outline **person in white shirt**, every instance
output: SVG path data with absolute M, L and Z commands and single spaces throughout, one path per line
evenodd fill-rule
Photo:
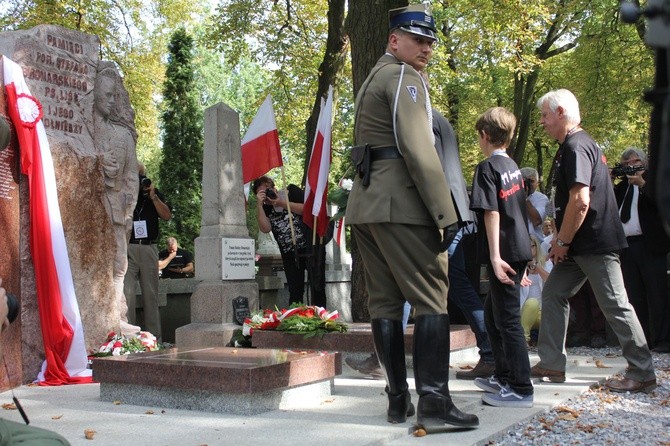
M 552 262 L 547 260 L 540 246 L 540 242 L 534 235 L 530 235 L 533 259 L 528 262 L 527 271 L 527 277 L 533 283 L 529 286 L 520 288 L 521 323 L 526 341 L 530 347 L 535 346 L 535 341 L 531 339 L 531 330 L 539 328 L 541 316 L 541 298 L 543 286 L 553 267 Z
M 546 210 L 547 204 L 549 200 L 547 196 L 538 190 L 539 182 L 539 175 L 537 170 L 531 167 L 523 167 L 521 171 L 524 181 L 524 185 L 527 194 L 526 207 L 529 234 L 534 235 L 540 240 L 544 239 L 542 224 L 547 215 Z

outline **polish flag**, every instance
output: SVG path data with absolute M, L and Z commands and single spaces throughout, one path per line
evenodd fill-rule
M 273 108 L 271 95 L 268 95 L 255 116 L 241 142 L 241 153 L 243 176 L 243 183 L 247 183 L 269 172 L 273 168 L 283 166 L 276 122 Z
M 343 214 L 342 217 L 335 222 L 335 234 L 334 238 L 337 245 L 342 246 L 344 245 L 345 233 L 345 218 Z M 353 185 L 353 181 L 344 177 L 339 180 L 338 186 L 342 189 L 345 190 L 349 193 Z M 342 209 L 338 209 L 338 213 L 342 212 Z
M 343 217 L 335 222 L 335 241 L 339 247 L 343 245 L 343 243 L 345 235 L 344 229 L 345 223 L 345 217 Z
M 29 178 L 30 245 L 34 268 L 39 312 L 46 359 L 38 376 L 40 385 L 57 385 L 93 382 L 91 370 L 87 368 L 87 355 L 79 309 L 74 289 L 71 269 L 58 202 L 54 169 L 50 149 L 42 119 L 42 107 L 38 100 L 32 96 L 25 82 L 21 67 L 3 55 L 4 69 L 4 79 L 9 115 L 15 127 L 19 143 L 22 172 Z
M 331 153 L 332 113 L 332 86 L 330 85 L 325 106 L 322 99 L 321 108 L 318 120 L 315 138 L 309 162 L 305 192 L 305 199 L 303 215 L 303 220 L 311 229 L 316 223 L 316 233 L 322 238 L 327 232 L 329 219 L 326 207 L 328 184 L 328 176 L 332 157 Z

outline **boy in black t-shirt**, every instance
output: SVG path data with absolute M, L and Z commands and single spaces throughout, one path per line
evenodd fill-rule
M 526 276 L 526 266 L 531 257 L 530 240 L 526 222 L 526 209 L 523 179 L 519 168 L 506 152 L 516 124 L 515 116 L 505 108 L 495 106 L 480 116 L 476 124 L 481 150 L 488 157 L 478 165 L 474 175 L 470 208 L 478 214 L 480 224 L 479 255 L 482 262 L 487 264 L 490 288 L 484 304 L 486 326 L 492 346 L 495 363 L 495 374 L 489 378 L 476 378 L 474 384 L 486 392 L 482 397 L 483 402 L 493 406 L 510 407 L 533 407 L 533 388 L 530 378 L 530 365 L 523 331 L 520 321 L 520 286 L 526 286 L 530 283 Z

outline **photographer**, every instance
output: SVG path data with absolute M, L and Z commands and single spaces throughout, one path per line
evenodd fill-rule
M 161 342 L 161 324 L 158 303 L 158 282 L 159 278 L 158 265 L 158 250 L 156 245 L 159 235 L 159 218 L 167 221 L 172 217 L 171 210 L 162 195 L 155 187 L 151 180 L 145 176 L 144 166 L 140 164 L 139 173 L 139 190 L 138 199 L 133 214 L 133 227 L 128 249 L 128 266 L 124 281 L 124 292 L 128 308 L 128 322 L 136 326 L 136 283 L 139 278 L 143 301 L 144 323 L 144 330 L 149 331 Z
M 628 296 L 638 316 L 648 343 L 653 352 L 670 353 L 670 326 L 666 319 L 670 311 L 670 303 L 667 298 L 666 277 L 667 255 L 670 250 L 670 240 L 664 230 L 655 199 L 649 195 L 646 186 L 646 170 L 637 170 L 647 167 L 647 156 L 642 150 L 635 148 L 627 148 L 621 156 L 621 164 L 612 170 L 612 174 L 620 180 L 614 187 L 620 216 L 629 246 L 621 251 L 621 267 Z
M 305 282 L 304 277 L 308 269 L 311 294 L 311 304 L 326 308 L 325 281 L 325 244 L 318 244 L 314 250 L 311 243 L 311 231 L 302 221 L 304 193 L 300 188 L 292 184 L 288 186 L 288 199 L 283 190 L 280 194 L 275 187 L 273 180 L 266 176 L 261 176 L 253 182 L 253 191 L 257 199 L 257 216 L 260 231 L 264 233 L 272 232 L 279 246 L 289 289 L 290 303 L 302 303 L 303 299 Z M 289 216 L 289 207 L 291 214 L 293 233 L 291 227 Z
M 19 445 L 32 446 L 61 446 L 71 444 L 61 436 L 53 432 L 28 425 L 2 419 L 0 419 L 0 445 Z M 19 307 L 15 297 L 7 294 L 6 290 L 2 286 L 2 279 L 0 279 L 0 315 L 1 327 L 0 332 L 4 332 L 15 319 L 18 315 Z M 0 357 L 3 353 L 2 343 L 0 339 Z

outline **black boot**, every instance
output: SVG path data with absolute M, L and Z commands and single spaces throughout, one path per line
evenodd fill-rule
M 387 420 L 391 423 L 402 423 L 406 421 L 408 416 L 413 416 L 416 411 L 410 399 L 410 394 L 407 382 L 407 376 L 405 358 L 404 335 L 401 321 L 397 321 L 389 319 L 373 319 L 371 322 L 373 337 L 376 353 L 387 382 L 386 391 L 388 398 Z
M 385 377 L 383 373 L 378 359 L 376 353 L 372 353 L 370 356 L 364 359 L 357 359 L 349 357 L 345 358 L 345 362 L 348 366 L 364 375 L 368 375 L 373 378 L 378 379 L 384 379 Z
M 448 389 L 450 349 L 450 323 L 448 314 L 437 314 L 435 315 L 422 315 L 415 318 L 413 341 L 413 355 L 414 371 L 416 387 L 419 398 L 417 416 L 417 424 L 427 429 L 434 427 L 442 427 L 447 424 L 459 427 L 474 427 L 480 425 L 477 415 L 462 413 L 453 403 Z

